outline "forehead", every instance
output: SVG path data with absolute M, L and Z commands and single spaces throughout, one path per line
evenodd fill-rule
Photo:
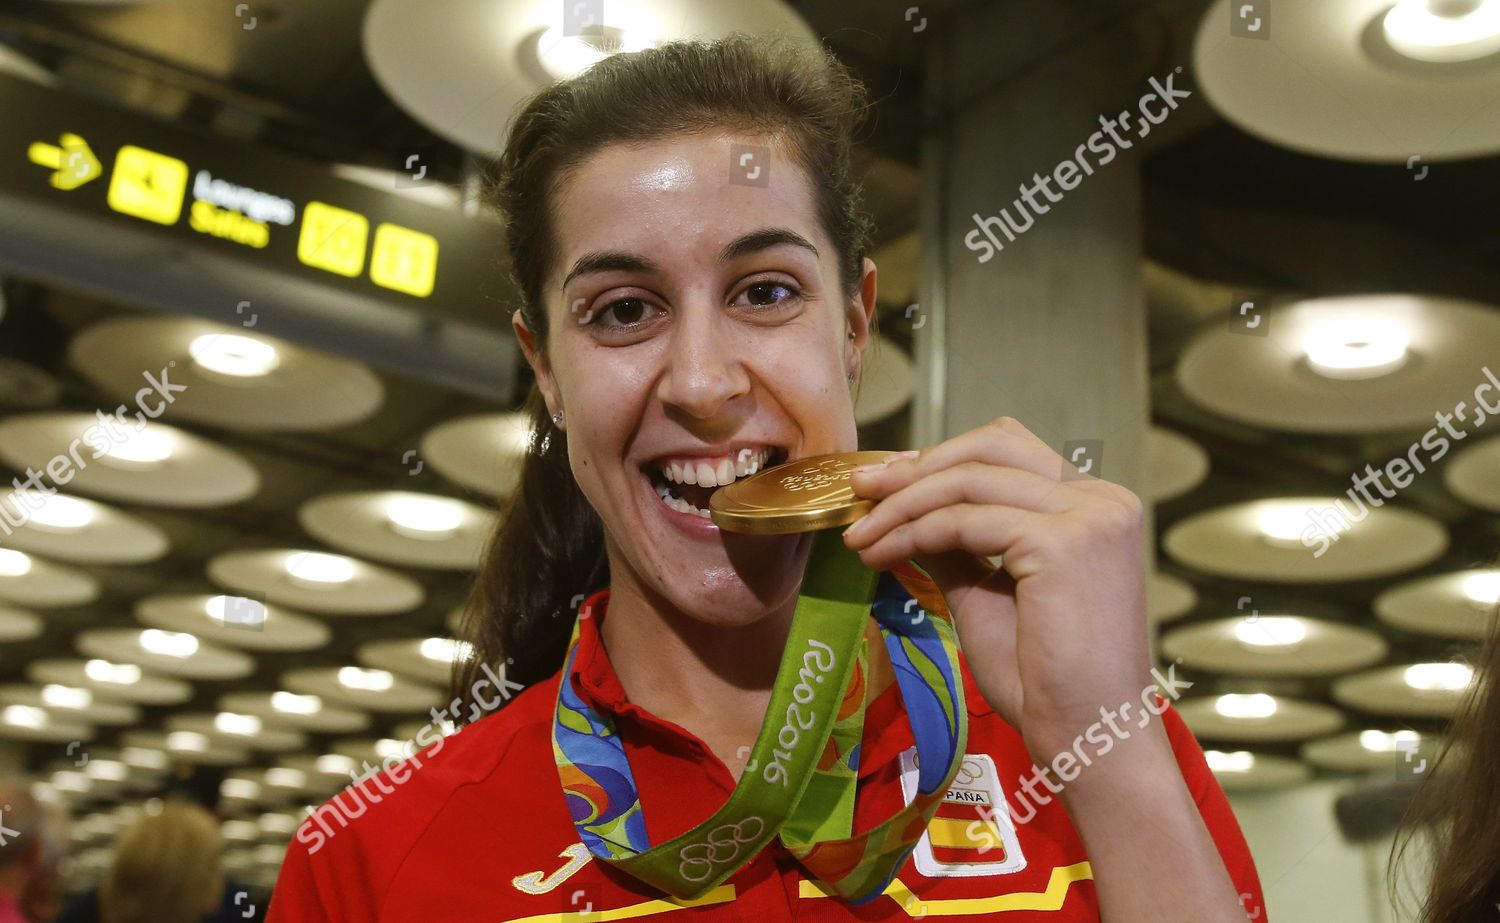
M 602 248 L 670 250 L 686 258 L 716 255 L 724 244 L 750 230 L 773 224 L 792 229 L 813 241 L 822 237 L 812 188 L 804 172 L 782 144 L 767 139 L 706 132 L 641 143 L 607 145 L 572 171 L 559 187 L 553 215 L 560 259 L 551 271 L 558 279 L 582 253 Z

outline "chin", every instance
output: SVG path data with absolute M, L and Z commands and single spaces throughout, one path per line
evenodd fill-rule
M 770 569 L 762 564 L 755 572 L 743 574 L 727 564 L 722 571 L 711 571 L 702 575 L 698 581 L 668 594 L 683 612 L 700 622 L 727 627 L 751 625 L 765 618 L 796 596 L 802 574 L 795 551 L 798 536 L 777 536 L 793 551 L 787 555 L 788 564 Z

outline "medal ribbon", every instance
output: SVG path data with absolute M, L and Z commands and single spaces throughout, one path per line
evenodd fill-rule
M 678 899 L 697 899 L 717 887 L 777 837 L 817 880 L 851 903 L 863 903 L 881 894 L 915 846 L 960 765 L 967 738 L 967 719 L 954 630 L 949 617 L 920 609 L 893 575 L 884 574 L 872 609 L 877 580 L 835 531 L 817 532 L 766 716 L 746 768 L 726 803 L 708 819 L 665 843 L 649 844 L 640 798 L 625 751 L 612 720 L 579 697 L 570 678 L 580 632 L 576 622 L 564 662 L 552 735 L 560 782 L 581 840 L 594 856 Z M 866 619 L 872 612 L 879 623 L 914 734 L 920 767 L 917 793 L 910 804 L 867 832 L 852 836 L 853 810 L 865 711 Z

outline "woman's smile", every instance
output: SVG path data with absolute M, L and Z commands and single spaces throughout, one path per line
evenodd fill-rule
M 709 499 L 716 489 L 787 460 L 786 450 L 777 446 L 764 444 L 748 445 L 736 444 L 721 450 L 706 448 L 696 452 L 669 453 L 653 459 L 645 465 L 645 471 L 651 486 L 666 508 L 673 512 L 693 515 L 710 522 Z

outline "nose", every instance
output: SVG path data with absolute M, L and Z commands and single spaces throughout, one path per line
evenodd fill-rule
M 658 395 L 664 404 L 677 407 L 694 418 L 707 420 L 721 412 L 725 404 L 749 390 L 750 382 L 741 352 L 743 339 L 727 328 L 717 305 L 706 305 L 680 310 L 667 349 Z

